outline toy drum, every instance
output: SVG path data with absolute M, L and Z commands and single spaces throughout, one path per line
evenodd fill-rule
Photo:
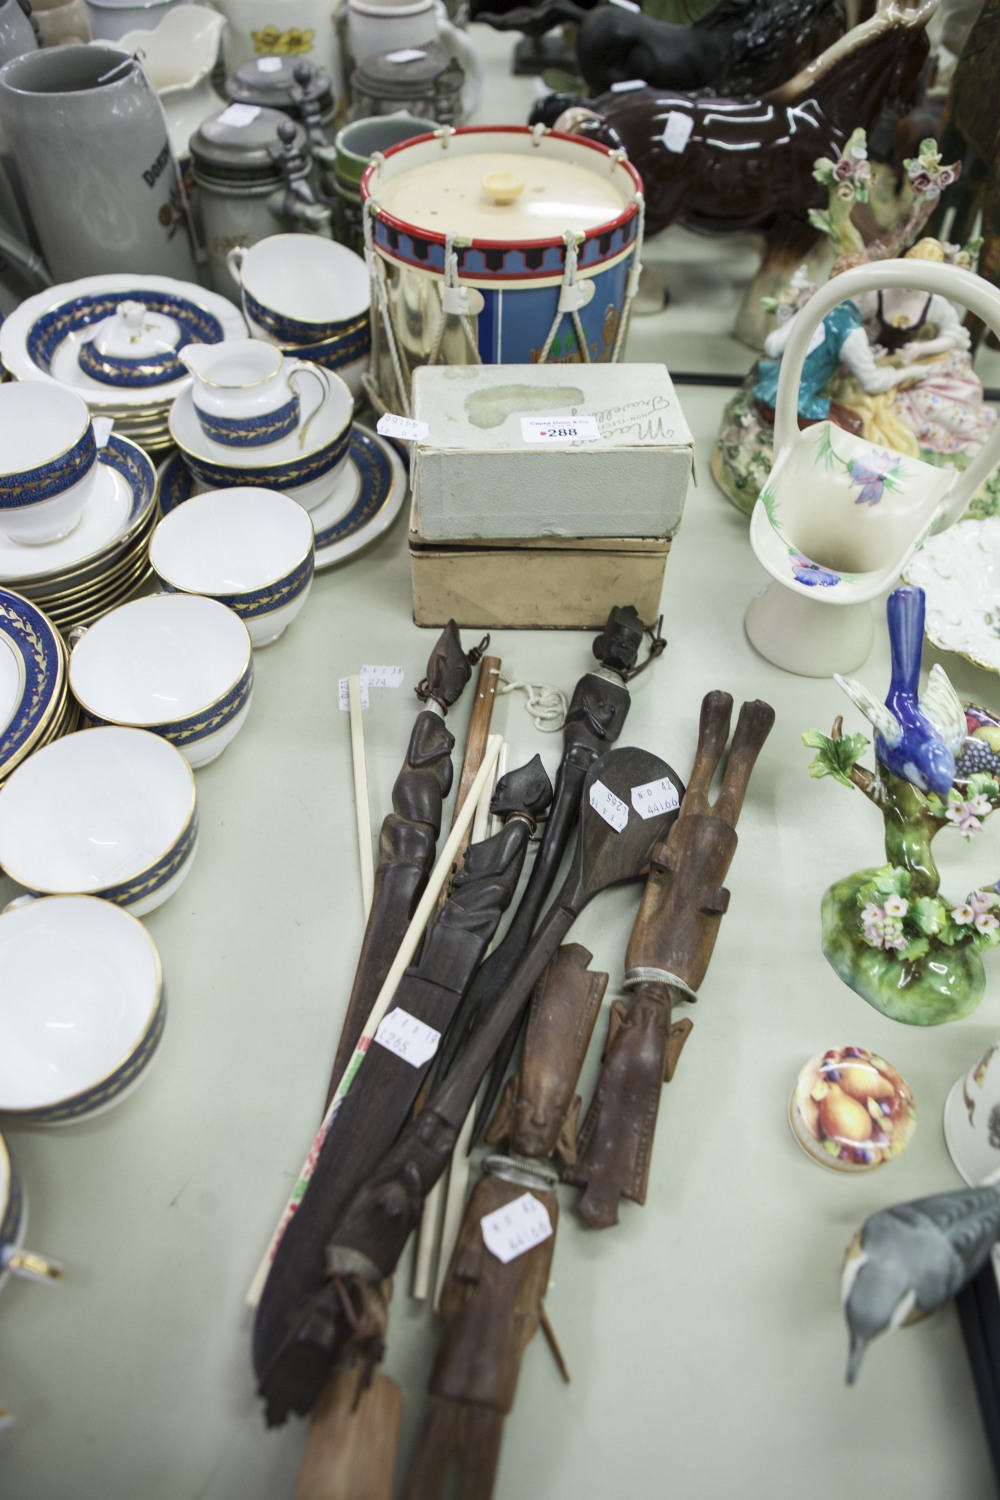
M 408 415 L 411 373 L 420 364 L 516 364 L 617 360 L 621 353 L 638 276 L 643 216 L 642 181 L 622 153 L 577 137 L 536 127 L 504 126 L 441 130 L 403 142 L 373 157 L 360 181 L 365 237 L 372 277 L 372 396 L 385 408 Z

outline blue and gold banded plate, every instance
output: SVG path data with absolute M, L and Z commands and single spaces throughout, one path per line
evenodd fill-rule
M 310 513 L 315 531 L 317 572 L 343 561 L 384 533 L 398 516 L 407 495 L 407 478 L 403 462 L 390 443 L 357 424 L 352 428 L 347 463 L 334 482 L 330 495 Z M 175 452 L 158 469 L 161 509 L 164 515 L 205 487 L 199 485 L 186 466 L 181 455 Z
M 65 682 L 65 653 L 58 633 L 48 616 L 30 601 L 11 591 L 0 587 L 0 778 L 5 777 L 44 737 L 52 719 L 61 707 Z

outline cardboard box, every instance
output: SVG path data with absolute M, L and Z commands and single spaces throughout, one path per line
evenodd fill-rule
M 540 537 L 670 539 L 680 523 L 692 465 L 693 441 L 667 370 L 662 364 L 571 364 L 518 366 L 422 366 L 413 373 L 413 416 L 428 425 L 428 435 L 414 445 L 412 479 L 420 494 L 420 533 L 426 542 L 530 540 Z M 567 426 L 599 435 L 563 440 Z M 562 416 L 563 427 L 540 419 Z
M 645 623 L 653 623 L 660 614 L 660 598 L 670 541 L 664 538 L 551 538 L 468 541 L 452 543 L 429 542 L 419 531 L 419 515 L 414 503 L 409 537 L 414 620 L 417 625 L 442 627 L 452 618 L 462 627 L 602 629 L 613 606 L 633 604 Z

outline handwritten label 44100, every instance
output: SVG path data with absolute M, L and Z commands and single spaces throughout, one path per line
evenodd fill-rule
M 634 788 L 631 792 L 631 804 L 644 820 L 663 815 L 679 807 L 679 791 L 667 776 Z
M 375 1042 L 415 1067 L 421 1067 L 435 1055 L 440 1041 L 440 1033 L 401 1008 L 397 1007 L 382 1019 L 375 1034 Z
M 573 441 L 598 441 L 601 435 L 596 419 L 591 416 L 553 416 L 549 417 L 521 417 L 521 439 L 526 443 L 546 444 Z
M 544 1204 L 529 1192 L 480 1219 L 483 1238 L 488 1249 L 505 1264 L 523 1254 L 551 1236 L 553 1232 L 548 1212 Z
M 619 833 L 626 827 L 629 814 L 627 805 L 599 780 L 595 780 L 590 788 L 589 795 L 590 806 L 612 827 Z

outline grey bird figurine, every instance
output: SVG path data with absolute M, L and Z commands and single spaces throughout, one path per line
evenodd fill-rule
M 869 1341 L 881 1332 L 917 1321 L 954 1297 L 985 1263 L 1000 1232 L 1000 1188 L 989 1186 L 937 1194 L 881 1210 L 867 1219 L 848 1247 L 842 1279 L 841 1297 L 851 1341 L 846 1380 L 852 1384 Z

